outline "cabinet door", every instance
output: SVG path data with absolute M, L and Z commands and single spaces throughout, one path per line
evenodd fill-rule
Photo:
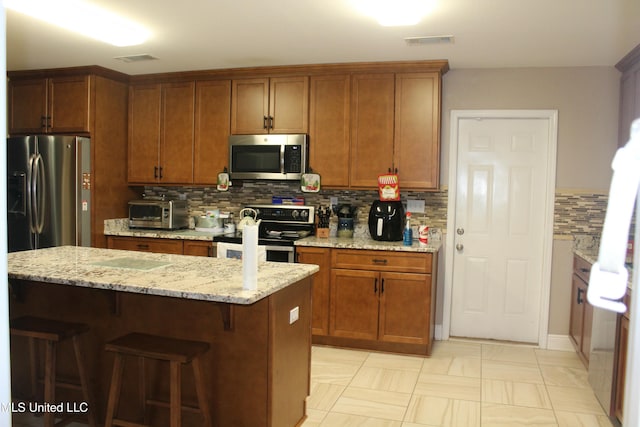
M 378 322 L 379 300 L 378 296 L 379 278 L 379 273 L 369 271 L 336 269 L 332 269 L 331 278 L 330 316 L 329 327 L 331 336 L 359 339 L 376 340 L 378 335 Z
M 439 186 L 440 142 L 440 79 L 438 73 L 406 73 L 396 75 L 395 96 L 395 126 L 394 149 L 394 166 L 398 171 L 401 188 L 428 190 L 436 190 Z
M 575 273 L 572 277 L 571 305 L 570 310 L 570 328 L 569 335 L 572 342 L 577 351 L 580 352 L 582 347 L 583 319 L 583 312 L 584 300 L 586 297 L 585 293 L 584 295 L 583 282 Z
M 183 254 L 186 255 L 200 256 L 209 257 L 213 257 L 213 245 L 211 241 L 193 241 L 185 240 L 183 243 Z
M 583 327 L 582 336 L 581 351 L 585 361 L 588 365 L 590 357 L 592 334 L 593 312 L 593 306 L 588 303 L 587 297 L 587 293 L 588 287 L 584 283 L 582 295 L 584 300 L 583 303 L 583 308 L 584 312 L 583 317 Z
M 419 344 L 429 344 L 429 328 L 431 316 L 430 312 L 431 304 L 431 276 L 426 274 L 396 273 L 381 273 L 379 329 L 379 340 L 391 342 Z
M 160 147 L 160 169 L 159 174 L 160 182 L 164 184 L 188 184 L 193 183 L 193 152 L 195 128 L 194 121 L 195 111 L 195 82 L 185 82 L 187 83 L 164 84 L 162 88 L 162 111 Z
M 269 105 L 269 133 L 301 134 L 308 133 L 309 80 L 309 77 L 282 77 L 282 78 L 270 78 Z
M 159 157 L 161 105 L 161 99 L 162 89 L 160 83 L 150 85 L 139 85 L 130 87 L 129 96 L 129 124 L 128 179 L 129 183 L 156 183 L 159 176 Z
M 310 166 L 314 172 L 321 174 L 323 187 L 330 187 L 345 188 L 349 186 L 350 128 L 350 75 L 331 75 L 329 76 L 312 76 L 310 83 L 310 118 L 309 122 L 310 144 Z
M 70 77 L 49 78 L 48 109 L 48 132 L 62 134 L 62 133 L 89 132 L 90 96 L 90 87 L 89 76 L 74 76 Z
M 296 261 L 300 263 L 319 265 L 320 269 L 313 277 L 312 310 L 312 334 L 317 335 L 329 335 L 329 308 L 330 274 L 331 270 L 330 265 L 331 260 L 330 249 L 305 247 L 296 247 Z
M 107 247 L 110 249 L 116 249 L 157 253 L 178 254 L 183 254 L 183 242 L 180 240 L 145 238 L 133 237 L 119 237 L 109 236 L 107 239 Z
M 626 376 L 626 365 L 628 344 L 629 326 L 629 318 L 625 316 L 619 316 L 617 347 L 617 364 L 615 388 L 614 403 L 614 414 L 622 424 L 623 422 L 624 400 L 624 396 Z
M 232 81 L 231 124 L 231 134 L 263 134 L 268 133 L 267 124 L 269 112 L 269 79 L 265 78 L 259 79 L 241 79 Z
M 9 111 L 9 133 L 14 134 L 18 134 L 41 133 L 46 131 L 47 91 L 47 79 L 34 79 L 32 80 L 11 80 L 9 83 L 8 105 Z
M 217 183 L 217 174 L 223 171 L 228 165 L 228 139 L 230 131 L 231 83 L 228 79 L 221 81 L 200 81 L 196 83 L 195 131 L 194 148 L 194 184 L 208 184 L 213 185 Z
M 395 83 L 394 74 L 355 74 L 352 79 L 352 85 L 351 140 L 351 152 L 350 183 L 351 187 L 377 188 L 377 176 L 393 167 L 394 109 L 394 92 Z

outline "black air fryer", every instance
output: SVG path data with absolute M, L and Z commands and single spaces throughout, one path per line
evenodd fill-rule
M 403 206 L 401 201 L 385 201 L 375 200 L 372 205 L 369 214 L 369 229 L 372 239 L 380 241 L 402 241 L 405 215 Z

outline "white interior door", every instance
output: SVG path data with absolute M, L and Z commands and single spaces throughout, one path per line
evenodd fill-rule
M 484 112 L 483 114 L 457 118 L 455 137 L 451 144 L 456 144 L 456 163 L 450 162 L 456 168 L 455 191 L 448 196 L 454 199 L 454 209 L 450 210 L 449 247 L 452 263 L 450 336 L 540 343 L 542 323 L 546 337 L 546 322 L 541 313 L 548 314 L 548 301 L 552 231 L 555 166 L 555 117 L 522 117 L 514 112 Z

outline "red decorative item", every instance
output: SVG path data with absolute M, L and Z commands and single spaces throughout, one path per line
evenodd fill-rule
M 379 198 L 382 201 L 400 201 L 400 194 L 398 178 L 398 174 L 383 174 L 378 176 Z

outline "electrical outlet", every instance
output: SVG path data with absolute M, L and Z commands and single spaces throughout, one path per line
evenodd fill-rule
M 424 213 L 425 207 L 425 201 L 423 200 L 414 200 L 408 199 L 407 202 L 407 210 L 408 212 L 417 213 Z
M 289 324 L 293 324 L 295 322 L 299 319 L 299 306 L 296 306 L 296 307 L 290 310 L 289 323 Z
M 338 203 L 338 197 L 330 197 L 330 206 L 332 206 L 332 207 L 337 205 Z

